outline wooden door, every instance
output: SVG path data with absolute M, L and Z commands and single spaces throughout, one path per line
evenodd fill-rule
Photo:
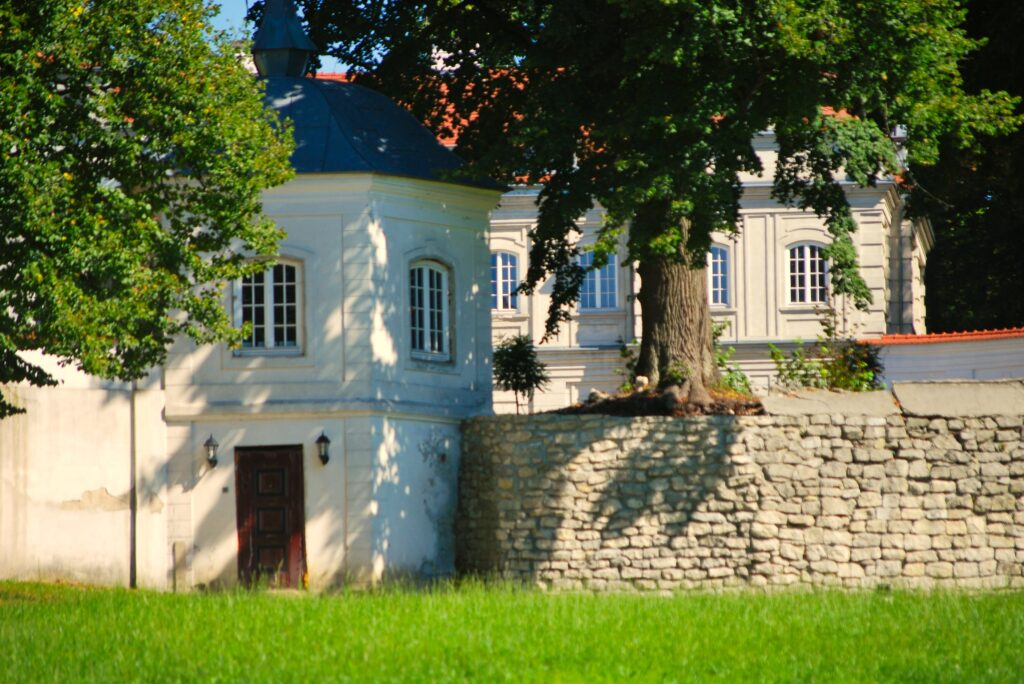
M 238 447 L 235 451 L 239 581 L 248 586 L 257 581 L 280 587 L 302 587 L 305 568 L 302 445 L 292 446 Z

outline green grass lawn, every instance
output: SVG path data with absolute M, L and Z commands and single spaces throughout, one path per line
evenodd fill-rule
M 1024 681 L 1024 593 L 870 593 L 694 594 L 675 596 L 556 594 L 472 585 L 428 591 L 385 591 L 318 596 L 235 593 L 179 595 L 0 582 L 0 682 L 41 681 L 426 681 L 739 681 L 904 682 Z

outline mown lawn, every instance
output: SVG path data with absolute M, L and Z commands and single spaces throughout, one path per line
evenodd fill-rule
M 656 596 L 563 594 L 468 585 L 425 591 L 384 591 L 318 596 L 236 593 L 177 595 L 0 582 L 0 682 L 43 681 L 425 681 L 719 681 L 944 682 L 1024 681 L 1024 593 L 808 593 Z

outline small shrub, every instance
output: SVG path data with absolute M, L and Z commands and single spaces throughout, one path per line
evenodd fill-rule
M 527 401 L 532 400 L 535 391 L 546 386 L 549 380 L 545 365 L 538 360 L 535 346 L 528 335 L 518 335 L 498 342 L 493 354 L 493 372 L 495 382 L 500 389 L 514 392 L 517 414 L 520 414 L 520 395 Z
M 623 393 L 632 393 L 636 388 L 637 341 L 635 338 L 629 345 L 620 337 L 618 341 L 619 343 L 619 354 L 623 364 L 623 368 L 618 368 L 615 372 L 623 376 L 623 381 L 618 390 Z
M 723 348 L 720 343 L 720 339 L 729 326 L 729 322 L 713 323 L 712 333 L 716 365 L 720 374 L 719 387 L 745 395 L 752 395 L 749 379 L 731 359 L 736 349 L 731 346 Z
M 803 342 L 798 340 L 796 349 L 787 357 L 783 351 L 773 345 L 769 345 L 771 358 L 775 364 L 780 384 L 786 387 L 797 388 L 801 387 L 856 391 L 869 391 L 883 388 L 881 377 L 883 370 L 877 346 L 860 344 L 852 338 L 840 336 L 837 323 L 839 315 L 832 306 L 821 311 L 821 320 L 824 332 L 813 347 L 805 348 Z

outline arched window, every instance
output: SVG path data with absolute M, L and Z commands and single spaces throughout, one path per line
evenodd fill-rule
M 809 243 L 794 245 L 789 250 L 789 303 L 798 303 L 819 304 L 827 302 L 828 278 L 828 268 L 827 261 L 823 255 L 823 246 Z
M 294 262 L 282 262 L 262 272 L 243 277 L 235 283 L 235 324 L 240 327 L 249 323 L 249 332 L 242 341 L 241 352 L 302 352 L 302 321 L 301 264 Z
M 417 358 L 439 361 L 450 360 L 450 308 L 449 271 L 445 266 L 435 261 L 419 261 L 412 264 L 409 272 L 410 294 L 410 330 L 412 355 Z
M 491 309 L 496 310 L 517 310 L 518 260 L 516 255 L 506 252 L 494 252 L 490 254 L 491 262 Z
M 708 275 L 709 303 L 714 306 L 728 306 L 731 298 L 729 276 L 729 251 L 727 247 L 713 244 L 708 255 Z
M 600 268 L 587 271 L 580 290 L 578 309 L 582 311 L 612 309 L 617 306 L 617 260 L 616 255 L 612 254 L 605 265 Z M 587 270 L 593 265 L 594 257 L 593 252 L 583 252 L 579 258 L 580 265 Z

